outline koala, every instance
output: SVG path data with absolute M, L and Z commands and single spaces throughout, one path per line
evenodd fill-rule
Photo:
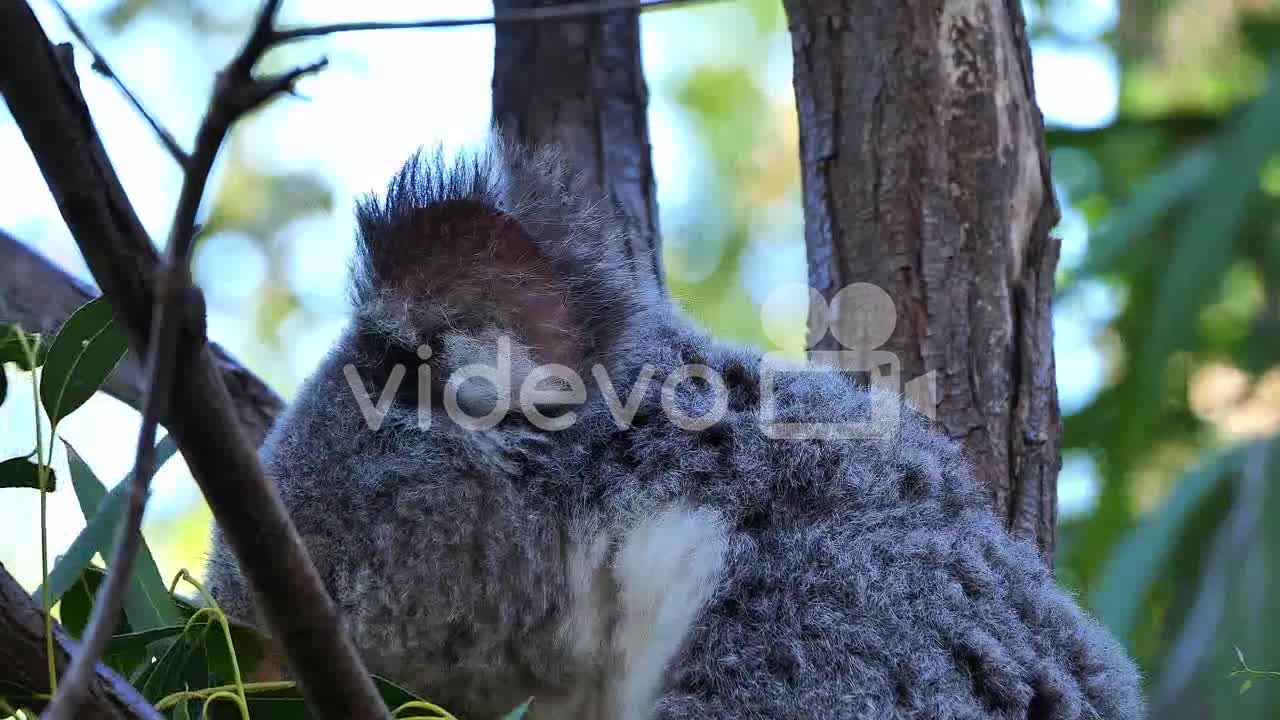
M 837 371 L 767 372 L 757 351 L 715 342 L 637 276 L 654 262 L 634 255 L 613 201 L 595 194 L 554 150 L 524 148 L 498 137 L 480 151 L 447 160 L 440 152 L 413 156 L 381 195 L 360 202 L 350 325 L 275 425 L 260 454 L 367 666 L 468 718 L 498 717 L 531 696 L 533 717 L 596 720 L 906 719 L 953 720 L 1134 720 L 1143 716 L 1139 674 L 1118 643 L 1059 589 L 1032 545 L 1011 536 L 993 515 L 960 447 L 904 403 Z M 248 584 L 215 527 L 206 585 L 226 612 L 251 623 L 256 617 Z M 781 437 L 774 423 L 839 423 L 862 417 L 888 402 L 894 423 L 878 437 Z

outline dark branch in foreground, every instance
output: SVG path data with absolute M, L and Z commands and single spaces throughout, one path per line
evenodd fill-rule
M 27 4 L 19 0 L 0 0 L 0 25 L 9 29 L 8 41 L 0 46 L 0 89 L 98 283 L 110 299 L 138 355 L 154 349 L 157 360 L 148 364 L 163 382 L 165 367 L 171 368 L 172 396 L 183 400 L 170 404 L 163 388 L 149 388 L 148 413 L 168 426 L 254 589 L 260 609 L 285 653 L 314 715 L 321 718 L 383 718 L 388 714 L 358 657 L 282 503 L 237 424 L 230 398 L 213 363 L 201 325 L 202 309 L 193 305 L 185 262 L 157 265 L 154 250 L 111 166 L 74 77 L 62 63 Z M 222 74 L 192 154 L 169 245 L 170 259 L 185 260 L 190 250 L 195 215 L 209 167 L 231 123 L 248 108 L 245 98 L 264 97 L 260 83 L 277 84 L 281 78 L 254 79 L 249 72 L 271 37 L 270 21 L 279 2 L 268 2 L 244 49 Z M 108 576 L 125 574 L 113 563 Z M 140 458 L 139 476 L 146 468 L 146 455 Z M 63 687 L 77 688 L 69 679 Z
M 44 615 L 27 592 L 0 564 L 0 667 L 4 668 L 3 681 L 5 686 L 11 686 L 7 695 L 14 701 L 18 700 L 12 692 L 20 688 L 30 690 L 46 687 L 48 678 Z M 109 720 L 161 720 L 162 716 L 125 680 L 104 665 L 98 663 L 89 683 L 81 717 Z M 65 669 L 71 655 L 78 651 L 76 644 L 58 624 L 54 623 L 55 662 L 59 670 Z M 21 702 L 36 711 L 43 710 L 47 700 L 33 694 Z
M 75 310 L 99 294 L 96 289 L 74 278 L 49 261 L 0 229 L 0 267 L 7 268 L 5 280 L 0 289 L 0 322 L 18 324 L 29 331 L 52 337 Z M 271 388 L 219 346 L 210 343 L 212 358 L 231 396 L 241 427 L 254 445 L 260 445 L 275 418 L 284 407 L 284 402 Z M 141 407 L 144 379 L 142 366 L 130 351 L 106 380 L 103 391 L 136 409 Z
M 423 20 L 417 21 L 353 22 L 280 29 L 273 34 L 272 43 L 281 43 L 345 32 L 382 30 L 444 28 L 581 19 L 626 10 L 647 10 L 696 2 L 701 0 L 651 0 L 644 2 L 637 0 L 599 0 L 592 2 L 580 2 L 550 7 L 536 8 L 499 13 L 489 17 Z
M 150 126 L 159 138 L 162 144 L 179 165 L 185 167 L 188 161 L 188 156 L 166 128 L 160 124 L 123 82 L 110 66 L 105 57 L 96 48 L 72 16 L 58 0 L 53 0 L 54 5 L 72 33 L 92 56 L 94 60 L 93 65 L 94 70 L 113 81 L 117 88 Z

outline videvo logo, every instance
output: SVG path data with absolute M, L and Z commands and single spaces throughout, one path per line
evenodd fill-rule
M 936 384 L 934 371 L 902 384 L 900 359 L 894 353 L 880 349 L 889 339 L 897 323 L 896 307 L 884 289 L 866 282 L 843 287 L 829 303 L 815 290 L 796 285 L 777 290 L 766 300 L 765 308 L 807 292 L 808 309 L 807 360 L 801 361 L 779 350 L 763 354 L 759 370 L 760 404 L 758 414 L 764 434 L 781 439 L 886 439 L 896 435 L 904 401 L 932 420 L 936 415 Z M 517 407 L 532 426 L 550 433 L 571 427 L 579 416 L 572 408 L 588 402 L 587 382 L 576 369 L 560 364 L 534 364 L 526 347 L 506 335 L 494 333 L 481 340 L 474 338 L 466 342 L 468 362 L 450 372 L 443 386 L 443 407 L 451 422 L 467 430 L 490 430 Z M 605 367 L 595 363 L 589 374 L 618 428 L 627 430 L 654 382 L 662 381 L 658 397 L 664 415 L 678 428 L 697 433 L 722 421 L 729 409 L 729 388 L 717 369 L 702 364 L 678 366 L 659 379 L 655 367 L 644 365 L 628 389 L 617 386 Z M 857 376 L 856 384 L 866 387 L 864 408 L 853 417 L 821 418 L 823 408 L 806 407 L 779 395 L 784 374 L 834 373 Z M 348 363 L 342 370 L 369 429 L 379 430 L 407 374 L 404 364 L 395 364 L 375 402 L 355 366 Z M 417 356 L 422 362 L 416 370 L 418 429 L 428 430 L 434 417 L 429 346 L 418 347 Z M 836 350 L 814 350 L 829 332 L 841 347 Z M 849 388 L 831 386 L 832 392 L 847 393 Z M 680 397 L 693 398 L 692 404 L 681 402 Z M 771 336 L 778 346 L 787 343 Z M 446 357 L 456 357 L 446 346 Z M 562 411 L 548 416 L 547 409 Z

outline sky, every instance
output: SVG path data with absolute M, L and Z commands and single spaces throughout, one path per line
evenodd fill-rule
M 414 148 L 440 142 L 448 152 L 483 142 L 488 127 L 493 44 L 491 27 L 430 31 L 429 43 L 419 31 L 344 34 L 278 51 L 268 63 L 301 63 L 324 53 L 332 64 L 319 75 L 302 80 L 299 90 L 308 100 L 281 99 L 253 117 L 238 138 L 255 163 L 267 170 L 319 172 L 334 189 L 335 207 L 304 215 L 280 231 L 288 282 L 307 312 L 281 327 L 284 366 L 255 366 L 257 337 L 243 310 L 267 275 L 268 261 L 258 243 L 235 233 L 218 233 L 203 241 L 194 262 L 195 278 L 209 293 L 209 336 L 261 373 L 292 386 L 312 369 L 345 322 L 345 260 L 353 247 L 352 199 L 382 186 Z M 212 82 L 211 71 L 235 51 L 238 36 L 196 36 L 178 20 L 153 13 L 142 15 L 117 36 L 91 21 L 108 2 L 73 0 L 66 3 L 130 87 L 180 140 L 192 138 Z M 663 224 L 688 201 L 696 178 L 684 160 L 697 150 L 693 134 L 661 87 L 685 68 L 743 52 L 733 41 L 736 24 L 752 22 L 746 11 L 725 2 L 714 9 L 649 13 L 642 19 L 642 53 L 651 89 L 650 132 Z M 1032 47 L 1038 99 L 1050 124 L 1088 127 L 1108 123 L 1117 112 L 1119 83 L 1117 63 L 1097 38 L 1116 21 L 1114 0 L 1067 0 L 1054 6 L 1072 32 L 1066 40 Z M 90 69 L 88 54 L 77 49 L 83 91 L 124 186 L 152 238 L 164 239 L 181 180 L 179 169 L 112 85 Z M 0 194 L 0 225 L 79 277 L 91 280 L 16 125 L 0 106 L 0 167 L 4 168 L 5 192 Z M 1064 412 L 1083 405 L 1102 385 L 1106 367 L 1093 341 L 1117 304 L 1104 287 L 1095 285 L 1066 299 L 1055 315 L 1057 363 Z M 128 472 L 138 426 L 137 413 L 101 394 L 63 423 L 60 432 L 108 483 Z M 0 561 L 32 588 L 39 580 L 39 513 L 36 493 L 4 490 L 0 496 Z M 805 280 L 803 238 L 797 233 L 784 241 L 756 245 L 744 264 L 742 280 L 760 301 L 774 288 Z M 10 398 L 0 409 L 0 459 L 25 454 L 34 444 L 29 378 L 10 369 Z M 158 473 L 148 511 L 148 534 L 200 502 L 198 491 L 178 460 Z M 49 556 L 61 553 L 84 525 L 72 492 L 56 492 L 49 498 Z M 1064 514 L 1086 510 L 1094 497 L 1088 458 L 1067 457 L 1059 490 Z M 356 19 L 350 3 L 288 0 L 281 22 L 309 24 Z M 791 103 L 789 43 L 781 36 L 765 62 L 766 89 L 776 100 Z M 1089 231 L 1081 215 L 1063 204 L 1063 265 L 1080 261 Z M 405 13 L 411 4 L 390 0 L 366 0 L 358 4 L 358 20 L 418 19 Z M 487 16 L 493 11 L 489 2 L 453 0 L 430 4 L 437 17 Z M 42 24 L 55 42 L 71 38 L 50 2 L 31 0 Z M 204 0 L 202 7 L 213 19 L 240 20 L 246 4 Z M 157 548 L 166 573 L 199 559 L 167 556 Z M 66 468 L 62 451 L 57 449 L 54 469 Z

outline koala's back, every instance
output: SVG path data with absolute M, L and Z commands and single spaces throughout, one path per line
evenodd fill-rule
M 762 432 L 759 361 L 752 353 L 719 347 L 687 331 L 665 333 L 669 349 L 647 354 L 658 367 L 706 363 L 726 379 L 729 401 L 723 422 L 700 432 L 688 432 L 657 418 L 657 397 L 639 408 L 636 426 L 603 442 L 601 498 L 632 529 L 619 535 L 613 567 L 624 617 L 627 581 L 643 586 L 646 569 L 667 596 L 699 604 L 662 683 L 657 718 L 866 718 L 1133 719 L 1143 716 L 1137 672 L 1117 643 L 1059 590 L 1032 545 L 1011 538 L 989 510 L 959 447 L 905 407 L 894 435 L 884 440 L 816 441 L 774 439 Z M 772 421 L 832 422 L 865 416 L 872 395 L 834 372 L 782 376 L 774 389 Z M 666 561 L 628 557 L 625 547 L 642 543 L 656 522 L 664 530 Z M 706 408 L 703 390 L 685 384 L 687 408 Z

